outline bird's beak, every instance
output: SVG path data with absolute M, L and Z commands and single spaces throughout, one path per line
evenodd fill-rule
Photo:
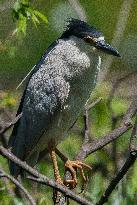
M 101 40 L 97 42 L 95 47 L 103 51 L 104 52 L 109 54 L 112 55 L 119 57 L 120 57 L 120 55 L 118 51 L 110 45 L 104 42 L 106 41 L 103 40 Z

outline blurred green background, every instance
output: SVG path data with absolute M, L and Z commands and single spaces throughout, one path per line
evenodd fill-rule
M 118 59 L 110 56 L 104 56 L 102 65 L 102 69 L 98 79 L 98 83 L 96 88 L 90 99 L 91 102 L 100 97 L 102 98 L 101 102 L 92 109 L 89 114 L 90 118 L 90 129 L 91 141 L 95 137 L 101 137 L 109 132 L 113 129 L 118 126 L 121 118 L 128 108 L 132 99 L 136 96 L 137 78 L 137 20 L 136 16 L 137 12 L 137 0 L 85 0 L 57 0 L 38 0 L 34 0 L 30 1 L 30 7 L 42 13 L 45 17 L 39 18 L 39 24 L 30 16 L 27 22 L 22 21 L 19 28 L 19 21 L 15 18 L 13 21 L 13 7 L 15 9 L 16 0 L 0 0 L 0 121 L 4 122 L 10 121 L 15 115 L 25 83 L 16 91 L 16 87 L 38 61 L 49 45 L 60 36 L 65 26 L 65 21 L 70 17 L 80 18 L 95 26 L 104 33 L 106 40 L 119 50 L 122 58 Z M 86 159 L 86 162 L 92 165 L 93 169 L 92 173 L 88 173 L 89 177 L 89 181 L 87 189 L 83 195 L 94 203 L 98 201 L 101 195 L 116 172 L 124 162 L 128 154 L 129 141 L 131 132 L 129 131 L 124 134 L 116 141 L 107 146 L 103 149 L 94 153 Z M 122 180 L 119 185 L 109 198 L 108 205 L 136 205 L 137 197 L 137 164 L 136 163 Z M 84 125 L 82 114 L 65 140 L 58 146 L 70 159 L 74 158 L 79 149 L 82 142 Z M 24 183 L 35 196 L 39 205 L 48 205 L 52 204 L 52 190 L 44 186 L 33 187 L 32 191 L 29 183 Z M 10 196 L 8 192 L 8 187 L 14 186 L 10 183 L 6 184 L 0 179 L 0 205 L 9 205 L 14 203 L 21 204 L 27 203 L 17 198 Z M 53 179 L 52 163 L 48 157 L 37 166 L 38 170 Z M 0 167 L 8 170 L 7 162 L 0 156 Z M 64 171 L 62 162 L 59 159 L 59 165 L 62 176 Z M 24 29 L 20 32 L 15 32 L 20 28 Z M 48 25 L 46 22 L 46 17 L 48 20 Z M 71 204 L 77 204 L 71 201 Z M 116 121 L 113 120 L 115 115 Z

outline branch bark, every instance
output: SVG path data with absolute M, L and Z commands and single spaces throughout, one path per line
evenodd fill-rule
M 121 124 L 118 128 L 114 129 L 111 133 L 101 138 L 97 139 L 90 143 L 84 144 L 82 145 L 81 149 L 76 158 L 83 161 L 88 155 L 102 148 L 111 142 L 115 140 L 123 134 L 132 127 L 131 119 L 135 114 L 137 111 L 137 105 L 136 100 L 132 102 L 127 112 L 124 116 Z
M 115 176 L 109 185 L 105 192 L 101 197 L 99 201 L 99 202 L 96 203 L 96 205 L 102 205 L 107 202 L 110 195 L 115 188 L 119 182 L 124 176 L 128 171 L 129 169 L 134 163 L 136 159 L 137 155 L 137 151 L 135 152 L 131 152 L 128 158 L 123 166 L 116 176 Z
M 36 170 L 31 167 L 25 162 L 24 162 L 19 159 L 8 150 L 2 146 L 0 146 L 0 154 L 6 158 L 12 161 L 18 165 L 27 172 L 33 176 L 36 181 L 42 184 L 44 184 L 53 188 L 54 188 L 62 193 L 67 197 L 72 199 L 80 204 L 85 205 L 93 205 L 93 204 L 82 197 L 79 196 L 68 189 L 67 187 L 63 186 L 62 186 L 45 176 L 46 175 L 41 174 Z
M 133 165 L 136 160 L 137 156 L 137 145 L 136 147 L 137 143 L 136 141 L 137 139 L 137 118 L 136 116 L 136 121 L 133 128 L 131 135 L 130 146 L 129 145 L 130 149 L 130 153 L 129 156 L 126 161 L 125 163 L 115 177 L 113 178 L 108 187 L 104 193 L 101 197 L 99 201 L 99 202 L 96 203 L 96 205 L 102 205 L 106 202 L 107 202 L 110 195 L 115 188 L 119 182 L 124 176 L 128 171 L 131 166 Z
M 0 177 L 9 179 L 11 181 L 19 188 L 20 188 L 23 193 L 25 194 L 29 201 L 31 205 L 36 205 L 36 203 L 32 196 L 31 196 L 27 190 L 28 189 L 25 189 L 23 185 L 16 179 L 10 175 L 5 172 L 5 171 L 0 168 Z

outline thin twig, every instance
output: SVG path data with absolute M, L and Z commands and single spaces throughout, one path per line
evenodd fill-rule
M 97 139 L 90 143 L 84 144 L 82 145 L 81 149 L 76 158 L 76 159 L 83 160 L 90 154 L 102 148 L 111 142 L 115 140 L 123 134 L 132 127 L 131 119 L 135 114 L 137 111 L 137 104 L 135 100 L 134 102 L 132 102 L 127 112 L 124 116 L 121 124 L 118 128 L 114 129 L 111 133 L 99 139 Z
M 59 184 L 50 179 L 44 175 L 39 173 L 38 171 L 34 169 L 25 162 L 24 162 L 19 159 L 8 150 L 6 149 L 2 146 L 0 146 L 0 151 L 1 155 L 17 164 L 18 165 L 23 169 L 30 174 L 34 176 L 35 179 L 41 183 L 56 189 L 57 190 L 63 193 L 67 197 L 72 199 L 80 204 L 85 205 L 93 205 L 93 204 L 82 197 L 81 197 L 78 195 L 69 190 L 67 187 L 63 186 L 62 186 Z
M 83 118 L 84 118 L 84 142 L 83 143 L 85 144 L 89 142 L 89 118 L 88 111 L 86 108 L 85 111 Z
M 99 102 L 103 99 L 101 97 L 99 98 L 98 99 L 94 101 L 90 104 L 87 103 L 85 106 L 85 109 L 88 111 L 94 107 L 99 103 L 101 103 Z
M 2 180 L 5 186 L 5 188 L 6 188 L 8 193 L 11 197 L 15 199 L 16 195 L 15 193 L 15 189 L 11 186 L 9 186 L 9 179 L 8 179 L 4 177 L 3 176 Z M 13 205 L 18 205 L 18 202 L 15 200 L 13 200 Z
M 131 166 L 133 165 L 136 160 L 137 156 L 137 148 L 136 144 L 137 132 L 137 118 L 136 116 L 136 121 L 133 128 L 131 135 L 130 146 L 130 154 L 125 163 L 122 167 L 121 169 L 113 179 L 110 183 L 104 194 L 102 195 L 99 201 L 99 202 L 96 203 L 96 205 L 102 205 L 106 202 L 108 201 L 110 195 L 115 188 L 119 182 L 124 176 L 128 171 Z
M 137 152 L 131 152 L 128 158 L 123 166 L 116 176 L 116 178 L 115 176 L 109 185 L 105 192 L 101 197 L 99 201 L 99 202 L 96 203 L 96 205 L 102 205 L 106 202 L 107 202 L 110 195 L 115 188 L 119 182 L 124 176 L 132 165 L 133 165 L 135 161 L 137 156 Z
M 21 190 L 26 196 L 30 202 L 31 205 L 36 205 L 36 203 L 34 199 L 32 197 L 27 190 L 28 189 L 25 189 L 23 185 L 16 179 L 10 175 L 8 174 L 0 168 L 0 177 L 6 178 L 13 182 L 17 187 L 21 189 Z
M 132 131 L 130 141 L 129 148 L 130 152 L 134 152 L 135 151 L 136 153 L 137 149 L 137 115 L 136 118 L 135 124 Z

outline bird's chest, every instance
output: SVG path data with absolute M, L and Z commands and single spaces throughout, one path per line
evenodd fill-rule
M 56 55 L 54 57 L 56 57 L 54 61 L 52 55 L 52 60 L 50 58 L 50 64 L 49 69 L 51 73 L 50 75 L 53 80 L 54 84 L 54 91 L 60 105 L 56 113 L 50 122 L 50 125 L 41 138 L 39 142 L 42 151 L 46 145 L 47 146 L 51 143 L 57 144 L 66 136 L 68 131 L 72 126 L 77 119 L 84 106 L 86 102 L 89 98 L 91 93 L 95 86 L 99 65 L 99 56 L 92 56 L 90 52 L 88 56 L 85 52 L 82 52 L 78 49 L 71 45 L 70 48 L 66 50 L 66 46 L 62 53 L 62 47 L 58 62 L 57 59 L 58 59 Z M 54 71 L 53 67 L 60 68 L 55 70 Z M 54 66 L 51 65 L 53 61 Z
M 98 72 L 98 67 L 97 69 L 98 63 L 98 59 L 95 60 L 97 60 L 96 62 L 92 62 L 89 67 L 82 72 L 77 75 L 72 77 L 70 81 L 69 79 L 66 83 L 69 83 L 69 90 L 67 99 L 64 102 L 62 106 L 61 110 L 58 114 L 56 118 L 56 132 L 58 137 L 56 139 L 60 141 L 65 136 L 67 132 L 71 127 L 77 119 L 79 115 L 83 109 L 86 102 L 89 98 L 91 93 L 95 86 Z
M 68 114 L 72 120 L 72 121 L 75 120 L 84 107 L 84 106 L 86 102 L 89 98 L 96 84 L 98 71 L 97 65 L 98 67 L 98 59 L 96 59 L 96 62 L 91 62 L 89 68 L 86 69 L 77 76 L 70 81 L 70 91 L 67 99 L 64 104 L 63 109 L 63 113 L 65 117 Z

